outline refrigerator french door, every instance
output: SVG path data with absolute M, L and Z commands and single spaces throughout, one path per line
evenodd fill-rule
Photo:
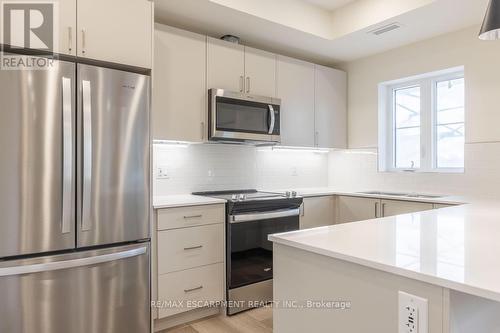
M 78 165 L 78 211 L 77 246 L 82 247 L 144 239 L 149 238 L 149 188 L 150 159 L 149 148 L 149 104 L 149 76 L 93 66 L 78 64 L 78 92 L 80 99 L 78 106 L 78 117 L 80 121 L 78 147 L 82 161 Z
M 75 64 L 58 60 L 50 70 L 0 70 L 0 150 L 1 154 L 0 167 L 0 258 L 75 248 L 75 226 L 76 118 L 76 101 L 75 97 L 76 77 Z
M 54 60 L 52 66 L 46 69 L 0 70 L 0 149 L 2 156 L 0 163 L 0 300 L 0 332 L 19 333 L 93 333 L 150 332 L 149 212 L 150 198 L 149 77 L 123 71 Z

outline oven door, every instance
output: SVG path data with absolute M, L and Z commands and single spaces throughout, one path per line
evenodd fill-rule
M 210 140 L 246 141 L 280 143 L 280 101 L 274 98 L 248 95 L 243 95 L 239 93 L 230 92 L 220 89 L 211 89 L 209 94 L 210 96 L 209 118 L 210 124 Z
M 291 231 L 299 229 L 299 209 L 296 208 L 266 212 L 252 213 L 248 213 L 236 215 L 229 215 L 227 263 L 227 279 L 228 289 L 232 289 L 271 279 L 273 274 L 272 243 L 268 239 L 268 235 L 276 233 Z

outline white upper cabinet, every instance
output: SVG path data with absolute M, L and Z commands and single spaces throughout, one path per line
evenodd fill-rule
M 347 148 L 347 107 L 346 103 L 347 95 L 347 76 L 345 72 L 331 68 L 318 65 L 315 65 L 315 123 L 316 137 L 315 146 L 322 148 Z
M 77 0 L 53 0 L 54 17 L 58 20 L 56 26 L 59 31 L 55 31 L 53 51 L 55 53 L 70 55 L 76 55 L 76 21 Z M 23 47 L 30 47 L 36 49 L 24 41 L 25 45 L 16 45 L 15 41 L 11 41 L 12 46 Z M 6 39 L 4 42 L 3 32 L 0 36 L 0 44 L 8 43 Z M 21 0 L 13 0 L 8 2 L 28 3 L 27 1 Z
M 264 96 L 275 97 L 276 95 L 276 55 L 268 52 L 248 47 L 245 47 L 245 92 L 249 94 Z
M 314 93 L 315 73 L 314 64 L 283 56 L 278 56 L 277 69 L 277 97 L 281 99 L 281 144 L 285 146 L 300 146 L 313 147 L 315 143 Z
M 152 58 L 153 2 L 146 0 L 77 0 L 77 14 L 78 30 L 77 34 L 78 46 L 78 56 L 93 59 L 140 67 L 151 68 Z
M 206 109 L 207 101 L 206 78 L 206 36 L 201 35 L 158 24 L 155 27 L 155 59 L 153 77 L 154 92 L 152 102 L 153 122 L 152 120 L 153 139 L 199 142 L 204 140 Z
M 208 37 L 208 89 L 217 88 L 249 94 L 274 97 L 276 94 L 276 55 L 268 52 L 243 46 L 218 39 Z
M 55 52 L 57 53 L 75 56 L 77 51 L 76 38 L 76 6 L 77 8 L 76 0 L 61 0 L 57 1 L 59 13 L 59 23 L 58 21 L 59 37 L 58 46 Z
M 209 37 L 208 39 L 207 54 L 207 71 L 208 75 L 207 79 L 208 85 L 208 89 L 216 88 L 238 92 L 244 92 L 244 84 L 245 79 L 244 74 L 244 46 L 237 44 Z

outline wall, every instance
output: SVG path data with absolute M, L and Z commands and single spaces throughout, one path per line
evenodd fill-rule
M 343 68 L 348 71 L 348 145 L 351 150 L 331 152 L 329 158 L 329 185 L 341 188 L 412 191 L 428 193 L 482 196 L 500 196 L 500 190 L 500 82 L 500 66 L 498 59 L 500 52 L 500 42 L 480 42 L 477 37 L 479 27 L 473 27 L 407 46 L 381 54 L 344 64 Z M 432 71 L 454 67 L 461 65 L 465 67 L 466 142 L 465 147 L 465 173 L 454 174 L 432 173 L 386 173 L 377 171 L 377 147 L 378 83 Z
M 331 152 L 329 158 L 329 185 L 337 188 L 359 190 L 393 190 L 405 192 L 431 193 L 453 195 L 462 195 L 478 197 L 500 197 L 500 143 L 487 143 L 483 144 L 466 144 L 465 149 L 465 173 L 407 173 L 403 172 L 399 173 L 377 172 L 377 149 L 357 149 Z
M 481 41 L 477 38 L 479 27 L 473 27 L 406 46 L 380 54 L 344 64 L 340 67 L 348 72 L 348 148 L 377 148 L 378 83 L 463 65 L 465 69 L 466 143 L 495 142 L 500 141 L 500 131 L 498 127 L 500 120 L 500 67 L 498 60 L 500 53 L 500 42 L 487 42 Z
M 153 195 L 163 195 L 189 193 L 196 191 L 203 191 L 252 188 L 265 189 L 287 189 L 303 187 L 323 187 L 328 185 L 328 154 L 300 151 L 275 150 L 239 145 L 205 144 L 181 145 L 154 144 L 153 149 Z M 157 179 L 157 166 L 166 166 L 168 175 L 167 179 Z

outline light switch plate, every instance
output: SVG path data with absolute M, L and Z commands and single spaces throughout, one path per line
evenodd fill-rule
M 428 300 L 399 290 L 398 297 L 398 323 L 399 326 L 398 333 L 428 333 Z

